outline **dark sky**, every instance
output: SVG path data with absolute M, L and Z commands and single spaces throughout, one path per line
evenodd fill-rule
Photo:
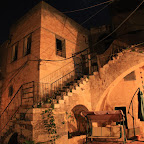
M 14 23 L 29 10 L 42 0 L 1 0 L 0 3 L 0 16 L 1 20 L 0 25 L 0 44 L 7 39 L 8 39 L 9 30 L 10 26 Z M 114 0 L 113 4 L 114 12 L 110 12 L 111 7 L 109 7 L 100 12 L 99 14 L 95 16 L 83 25 L 85 27 L 89 29 L 89 28 L 106 24 L 111 24 L 111 15 L 115 15 L 113 14 L 117 12 L 115 11 L 122 12 L 126 10 L 133 11 L 136 7 L 142 0 Z M 109 1 L 107 0 L 43 0 L 46 2 L 51 5 L 57 9 L 62 12 L 69 11 L 77 9 L 79 9 L 91 6 L 104 2 Z M 82 23 L 101 9 L 105 6 L 108 4 L 106 4 L 101 6 L 96 7 L 86 10 L 78 12 L 71 13 L 65 14 L 68 16 L 73 19 L 80 24 Z M 143 6 L 144 8 L 144 3 Z
M 42 0 L 1 0 L 0 3 L 0 16 L 1 20 L 0 27 L 0 44 L 8 38 L 9 29 L 12 24 L 22 16 L 30 9 Z M 87 7 L 103 2 L 108 0 L 43 0 L 46 2 L 59 10 L 63 12 Z M 105 24 L 110 23 L 110 15 L 107 8 L 105 10 L 101 12 L 96 16 L 83 25 L 84 27 L 88 28 L 93 27 L 97 25 L 101 25 Z M 67 14 L 67 15 L 76 21 L 81 24 L 83 22 L 98 11 L 99 10 L 106 5 L 102 5 L 102 6 L 97 7 L 87 10 L 79 12 L 71 13 Z

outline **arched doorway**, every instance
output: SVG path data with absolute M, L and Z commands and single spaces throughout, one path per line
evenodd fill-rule
M 77 105 L 71 110 L 73 117 L 74 124 L 72 127 L 72 123 L 69 122 L 68 125 L 69 130 L 71 126 L 71 128 L 74 127 L 72 131 L 69 131 L 69 137 L 71 137 L 81 135 L 86 134 L 86 126 L 87 122 L 85 118 L 81 116 L 80 112 L 81 113 L 83 111 L 88 111 L 88 109 L 83 105 Z
M 18 134 L 19 133 L 14 133 L 10 138 L 9 142 L 7 143 L 10 144 L 18 144 L 17 138 Z

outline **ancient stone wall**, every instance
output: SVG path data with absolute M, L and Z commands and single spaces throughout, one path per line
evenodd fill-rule
M 2 93 L 2 110 L 6 107 L 10 100 L 14 95 L 22 84 L 32 81 L 38 81 L 38 76 L 39 78 L 38 71 L 38 62 L 36 61 L 30 61 L 39 59 L 40 37 L 40 18 L 41 12 L 40 5 L 37 5 L 15 24 L 12 27 L 10 31 L 10 41 L 7 47 L 7 53 L 5 53 L 4 57 L 7 57 L 6 66 L 6 70 L 3 84 Z M 24 55 L 24 38 L 31 34 L 31 53 L 27 55 Z M 17 59 L 18 60 L 12 61 L 12 49 L 15 44 L 18 44 L 18 50 Z M 9 87 L 12 86 L 13 88 L 13 92 L 12 96 L 9 97 Z
M 67 59 L 67 58 L 72 57 L 72 54 L 83 50 L 88 47 L 88 39 L 89 31 L 85 29 L 81 26 L 54 8 L 47 4 L 43 2 L 42 5 L 41 25 L 41 33 L 40 54 L 40 58 L 46 60 L 60 60 L 55 62 L 47 61 L 42 61 L 40 67 L 40 81 L 44 82 L 48 82 L 46 78 L 49 74 L 54 72 L 65 65 L 69 64 L 63 68 L 59 74 L 56 73 L 55 75 L 51 76 L 54 77 L 57 75 L 63 75 L 63 73 L 67 73 L 74 69 L 74 63 L 67 64 L 72 61 L 74 60 L 72 59 Z M 56 54 L 56 38 L 62 39 L 64 41 L 65 53 L 65 57 L 60 56 Z M 66 57 L 67 60 L 64 60 Z M 86 52 L 82 53 L 85 54 Z

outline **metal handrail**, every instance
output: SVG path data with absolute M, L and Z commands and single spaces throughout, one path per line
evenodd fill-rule
M 71 71 L 65 75 L 55 81 L 50 84 L 52 84 L 63 78 L 74 71 L 75 71 L 75 69 Z
M 133 106 L 133 100 L 137 92 L 141 90 L 140 89 L 139 87 L 135 92 L 131 100 L 128 111 L 128 114 L 132 117 L 133 121 L 134 134 L 135 137 L 135 128 L 134 119 Z M 132 114 L 129 112 L 131 104 L 132 104 Z
M 131 104 L 132 104 L 133 100 L 133 99 L 138 91 L 139 90 L 140 92 L 140 88 L 138 88 L 135 92 L 131 100 L 128 111 L 128 114 L 131 114 L 129 112 Z
M 30 83 L 34 83 L 34 81 L 30 81 L 32 82 L 25 83 L 22 85 L 20 87 L 15 94 L 6 107 L 3 111 L 0 116 L 0 118 L 3 116 L 9 107 L 15 99 L 15 98 L 20 91 L 21 89 L 22 91 L 23 86 L 26 85 Z M 22 93 L 20 99 L 20 105 L 19 103 L 18 108 L 16 108 L 15 112 L 10 116 L 10 120 L 9 118 L 8 120 L 5 125 L 4 125 L 0 131 L 1 133 L 3 131 L 6 126 L 7 126 L 10 121 L 15 115 L 19 109 L 22 104 Z
M 58 75 L 55 73 L 57 73 L 63 69 L 64 68 L 71 63 L 73 63 L 73 61 L 71 61 L 69 62 L 60 68 L 53 72 L 52 72 L 48 75 L 42 78 L 41 81 L 43 81 L 45 79 L 50 79 L 48 78 L 52 77 L 52 75 Z M 54 79 L 53 77 L 52 79 Z
M 16 96 L 22 87 L 22 84 L 21 86 L 15 94 L 7 106 L 1 114 L 0 117 L 2 116 L 9 106 Z
M 39 90 L 41 90 L 41 85 L 39 86 L 39 82 L 37 86 L 34 81 L 31 81 L 31 82 L 26 83 L 20 86 L 20 88 L 17 91 L 11 100 L 10 100 L 10 102 L 8 103 L 7 107 L 4 109 L 4 111 L 1 113 L 0 118 L 2 117 L 2 115 L 4 115 L 5 112 L 6 112 L 7 109 L 8 109 L 11 104 L 14 101 L 15 98 L 21 89 L 23 90 L 22 88 L 23 88 L 23 86 L 27 85 L 27 84 L 33 83 L 33 86 L 32 87 L 33 87 L 33 102 L 35 98 L 34 96 L 35 96 L 35 88 L 37 88 L 37 99 L 36 100 L 38 100 L 40 98 L 41 99 L 42 97 L 40 95 L 41 95 L 41 92 Z M 58 79 L 51 83 L 47 83 L 47 84 L 50 84 L 51 87 L 45 87 L 45 88 L 48 88 L 48 92 L 50 92 L 50 90 L 52 90 L 52 86 L 55 83 L 62 80 L 61 79 L 65 78 L 67 76 L 81 67 L 82 67 L 82 63 L 84 63 L 84 61 L 83 62 L 81 58 L 77 57 L 78 58 L 80 59 L 80 63 L 78 63 L 78 64 L 74 65 L 74 69 L 67 73 L 68 74 L 62 75 L 62 77 L 59 78 L 57 77 Z M 75 61 L 71 61 L 59 69 L 54 72 L 50 73 L 49 75 L 41 79 L 44 79 L 48 77 L 51 77 L 51 75 L 54 75 L 54 73 L 56 73 L 62 70 L 62 68 L 63 68 L 69 64 Z M 112 52 L 109 54 L 109 56 L 107 55 L 108 58 L 110 55 L 113 55 L 113 52 L 115 53 L 113 50 L 113 49 L 118 49 L 118 50 L 121 49 L 122 47 L 115 44 L 113 44 L 113 46 L 111 48 L 112 49 Z M 10 116 L 10 120 L 9 119 L 5 126 L 3 128 L 8 124 L 8 122 L 11 120 L 12 117 L 14 116 L 22 104 L 22 94 L 21 94 L 21 102 L 16 110 L 12 116 Z M 95 58 L 95 56 L 94 57 L 92 57 L 90 59 L 88 57 L 85 57 L 85 63 L 88 63 L 89 62 L 89 60 L 91 61 L 91 60 L 93 60 L 93 58 Z M 45 90 L 44 93 L 42 93 L 43 96 L 46 96 Z M 92 54 L 94 54 L 97 55 L 97 53 L 94 52 Z M 116 45 L 117 48 L 114 47 L 114 45 Z M 42 85 L 42 91 L 43 91 L 43 85 Z M 88 54 L 82 56 L 84 56 L 88 55 Z M 83 75 L 82 70 L 81 73 Z M 102 55 L 106 56 L 105 54 Z M 75 74 L 73 76 L 76 76 Z M 68 82 L 68 79 L 67 79 L 67 82 Z M 51 89 L 49 89 L 49 88 L 51 88 Z M 40 96 L 39 98 L 38 96 Z M 51 95 L 51 94 L 50 94 Z M 37 102 L 38 102 L 38 101 Z M 130 105 L 131 105 L 131 104 Z

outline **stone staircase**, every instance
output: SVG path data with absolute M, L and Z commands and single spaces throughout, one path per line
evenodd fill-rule
M 88 83 L 89 79 L 93 79 L 94 76 L 100 77 L 101 73 L 101 70 L 106 69 L 106 68 L 111 66 L 112 64 L 117 62 L 122 55 L 126 52 L 131 52 L 131 50 L 126 50 L 120 53 L 119 53 L 114 57 L 105 65 L 101 68 L 100 69 L 99 73 L 97 72 L 93 72 L 91 75 L 87 76 L 85 75 L 79 79 L 73 79 L 75 80 L 68 83 L 64 86 L 62 90 L 60 90 L 56 93 L 55 94 L 54 98 L 49 101 L 49 99 L 46 103 L 42 104 L 40 108 L 37 108 L 37 104 L 32 107 L 27 107 L 29 108 L 23 107 L 21 107 L 16 115 L 8 124 L 3 131 L 1 135 L 1 142 L 2 144 L 6 144 L 8 142 L 8 138 L 12 133 L 16 132 L 19 134 L 18 138 L 21 143 L 24 142 L 25 139 L 31 139 L 33 136 L 35 140 L 39 142 L 40 141 L 44 138 L 48 137 L 48 133 L 47 135 L 45 129 L 41 124 L 41 127 L 36 129 L 35 128 L 36 132 L 32 135 L 31 133 L 34 128 L 39 124 L 37 123 L 41 123 L 42 121 L 41 113 L 46 110 L 49 109 L 54 108 L 53 110 L 56 115 L 58 115 L 60 114 L 56 112 L 61 112 L 64 118 L 65 111 L 65 107 L 70 104 L 72 100 L 73 94 L 83 89 L 83 85 L 84 86 Z M 42 134 L 38 137 L 39 131 Z M 64 119 L 59 119 L 59 115 L 58 117 L 59 121 L 61 121 Z
M 76 92 L 78 90 L 84 85 L 88 82 L 88 78 L 89 76 L 84 75 L 83 77 L 78 80 L 76 79 L 73 81 L 69 83 L 64 87 L 63 88 L 55 97 L 56 98 L 52 100 L 52 103 L 46 103 L 43 105 L 41 106 L 44 108 L 51 108 L 51 107 L 53 103 L 53 107 L 56 108 L 60 108 L 68 99 L 68 98 L 72 96 L 72 93 Z
M 1 143 L 4 144 L 8 143 L 8 140 L 12 134 L 12 133 L 16 132 L 19 134 L 18 138 L 20 143 L 22 143 L 26 140 L 24 139 L 31 139 L 32 137 L 32 128 L 36 127 L 36 122 L 41 121 L 42 121 L 41 113 L 46 110 L 49 109 L 54 108 L 53 111 L 55 112 L 59 111 L 63 111 L 65 109 L 65 105 L 71 98 L 73 93 L 74 93 L 77 91 L 84 85 L 88 82 L 88 75 L 87 77 L 86 75 L 79 79 L 76 79 L 73 81 L 65 85 L 67 86 L 63 87 L 63 90 L 59 91 L 59 93 L 55 94 L 55 99 L 51 99 L 53 100 L 50 102 L 45 103 L 39 108 L 37 108 L 37 104 L 32 107 L 32 106 L 27 107 L 27 106 L 20 107 L 19 111 L 16 114 L 4 129 L 1 134 Z M 46 137 L 46 131 L 43 129 L 45 129 L 44 127 L 38 130 L 42 131 L 41 132 L 41 137 Z M 39 141 L 43 139 L 41 138 L 36 138 L 35 136 L 36 141 Z M 29 128 L 30 126 L 31 128 L 31 129 Z M 48 138 L 48 133 L 47 136 Z
M 49 109 L 53 107 L 55 109 L 52 111 L 57 112 L 64 111 L 67 104 L 72 101 L 72 99 L 73 93 L 77 93 L 84 85 L 86 85 L 89 80 L 89 78 L 92 78 L 93 76 L 97 76 L 99 75 L 98 72 L 93 72 L 93 74 L 89 76 L 84 75 L 82 78 L 78 79 L 73 79 L 75 80 L 68 83 L 64 86 L 62 90 L 61 90 L 57 93 L 55 93 L 55 99 L 51 99 L 53 100 L 50 102 L 48 101 L 42 105 L 41 104 L 41 108 L 37 108 L 36 109 L 37 105 L 34 106 L 35 108 L 30 107 L 26 108 L 25 106 L 20 108 L 19 112 L 16 115 L 8 124 L 5 129 L 4 129 L 2 134 L 1 137 L 2 140 L 9 136 L 12 133 L 16 132 L 20 134 L 18 138 L 19 140 L 19 142 L 24 142 L 25 138 L 27 139 L 31 139 L 31 129 L 27 128 L 29 124 L 29 127 L 35 127 L 35 122 L 42 119 L 40 115 L 43 111 Z M 103 67 L 104 68 L 113 63 L 120 57 L 118 56 L 124 55 L 121 53 L 116 57 L 112 59 L 114 60 L 109 61 L 108 64 Z M 46 136 L 45 132 L 42 132 L 41 137 Z M 5 144 L 7 140 L 3 141 L 1 141 Z M 35 141 L 39 141 L 40 138 Z M 43 131 L 42 128 L 41 131 Z
M 76 92 L 78 90 L 84 85 L 88 82 L 89 78 L 93 78 L 93 76 L 99 76 L 100 74 L 100 72 L 96 71 L 94 72 L 90 75 L 85 75 L 81 78 L 80 79 L 76 79 L 73 81 L 67 84 L 63 88 L 60 92 L 59 90 L 59 93 L 56 94 L 55 99 L 52 100 L 52 103 L 46 103 L 43 105 L 41 106 L 44 108 L 50 108 L 53 103 L 55 109 L 56 108 L 60 108 L 62 104 L 63 105 L 65 102 L 66 104 L 67 99 L 72 96 L 72 94 Z M 121 52 L 114 56 L 112 58 L 108 63 L 101 68 L 99 69 L 104 69 L 108 67 L 112 64 L 116 63 L 119 58 L 126 52 L 131 52 L 131 50 L 126 50 L 122 52 Z

